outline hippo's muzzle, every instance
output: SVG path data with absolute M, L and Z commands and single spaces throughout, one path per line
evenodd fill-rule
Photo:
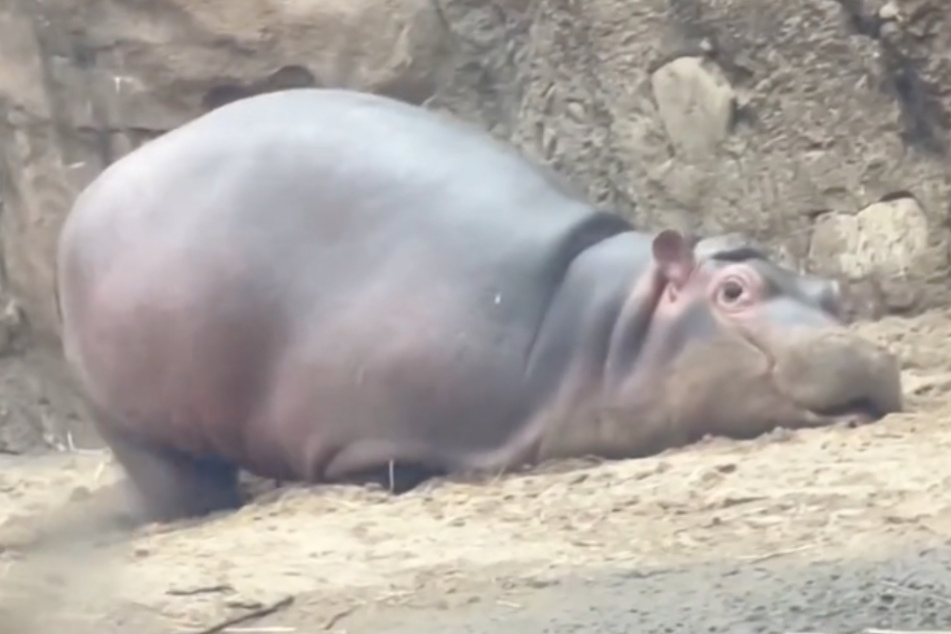
M 900 365 L 897 358 L 886 349 L 844 328 L 830 328 L 814 331 L 784 333 L 783 337 L 765 341 L 760 340 L 757 345 L 772 361 L 771 376 L 776 389 L 798 405 L 818 415 L 857 423 L 872 422 L 890 413 L 900 411 L 903 406 Z
M 890 352 L 841 326 L 817 329 L 784 329 L 771 336 L 740 330 L 688 346 L 671 365 L 664 381 L 663 398 L 668 424 L 682 431 L 684 440 L 710 435 L 738 438 L 751 438 L 781 427 L 789 429 L 827 426 L 839 423 L 860 424 L 872 422 L 903 408 L 899 361 Z

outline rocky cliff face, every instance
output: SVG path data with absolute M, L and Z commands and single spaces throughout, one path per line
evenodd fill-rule
M 948 302 L 948 225 L 951 185 L 951 14 L 940 0 L 497 0 L 0 0 L 0 282 L 5 299 L 0 308 L 0 341 L 8 353 L 47 349 L 50 367 L 56 366 L 57 325 L 53 300 L 53 263 L 57 231 L 75 194 L 109 163 L 138 145 L 218 105 L 257 92 L 297 86 L 344 86 L 382 93 L 455 114 L 476 123 L 565 174 L 597 204 L 626 213 L 646 229 L 672 223 L 703 231 L 744 230 L 794 265 L 840 277 L 851 290 L 853 311 L 865 315 L 912 311 Z M 50 402 L 60 380 L 48 379 L 28 397 Z

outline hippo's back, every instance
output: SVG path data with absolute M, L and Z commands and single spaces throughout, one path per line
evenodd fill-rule
M 596 216 L 587 203 L 567 191 L 551 171 L 536 166 L 477 130 L 415 107 L 377 96 L 340 90 L 306 89 L 267 94 L 230 104 L 195 120 L 141 148 L 109 167 L 80 197 L 63 231 L 67 255 L 77 249 L 100 262 L 112 256 L 123 257 L 137 245 L 162 257 L 208 254 L 219 249 L 253 262 L 259 274 L 269 271 L 287 285 L 292 270 L 303 271 L 308 282 L 356 284 L 360 275 L 374 275 L 384 267 L 419 265 L 432 283 L 465 281 L 471 287 L 503 285 L 524 294 L 526 282 L 541 282 L 562 250 L 575 251 L 583 244 L 628 228 L 619 218 Z

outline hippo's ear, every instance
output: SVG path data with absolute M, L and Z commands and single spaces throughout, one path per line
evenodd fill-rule
M 652 246 L 653 257 L 664 277 L 677 288 L 686 284 L 695 266 L 693 251 L 691 245 L 681 232 L 671 229 L 666 229 L 657 234 L 654 238 Z

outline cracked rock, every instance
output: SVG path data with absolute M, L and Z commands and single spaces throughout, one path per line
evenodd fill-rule
M 819 218 L 814 229 L 810 250 L 811 259 L 835 260 L 841 273 L 851 280 L 859 280 L 873 275 L 905 276 L 914 266 L 917 258 L 925 253 L 928 247 L 928 222 L 921 208 L 913 198 L 904 197 L 893 200 L 875 203 L 866 207 L 854 215 L 840 214 L 829 214 Z
M 851 283 L 872 279 L 877 281 L 886 303 L 892 307 L 905 307 L 916 300 L 907 279 L 917 270 L 940 268 L 945 265 L 942 250 L 935 248 L 935 240 L 926 215 L 916 200 L 911 197 L 902 197 L 871 204 L 853 215 L 838 213 L 827 214 L 818 219 L 814 228 L 809 250 L 809 259 L 815 268 L 834 268 Z

